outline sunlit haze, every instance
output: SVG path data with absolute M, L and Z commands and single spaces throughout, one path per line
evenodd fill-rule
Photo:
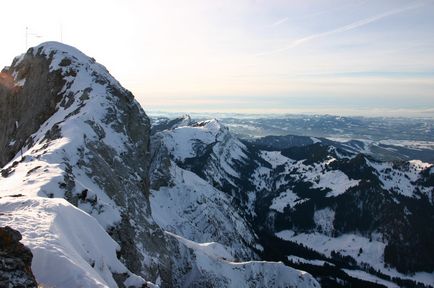
M 81 1 L 31 1 L 16 0 L 3 2 L 0 14 L 2 22 L 2 44 L 0 50 L 0 66 L 10 65 L 13 57 L 25 52 L 27 48 L 45 41 L 60 41 L 76 47 L 102 64 L 127 88 L 131 90 L 146 111 L 269 113 L 306 113 L 434 117 L 434 1 L 334 1 L 261 1 L 140 1 Z

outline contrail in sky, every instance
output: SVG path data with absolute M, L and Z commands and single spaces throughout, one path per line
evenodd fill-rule
M 286 22 L 286 21 L 290 18 L 287 17 L 283 18 L 275 22 L 268 26 L 271 27 L 276 27 Z
M 268 52 L 258 53 L 257 56 L 261 56 L 266 55 L 273 54 L 285 51 L 316 39 L 352 30 L 369 24 L 390 16 L 414 9 L 424 6 L 425 3 L 421 3 L 423 4 L 414 5 L 401 8 L 395 9 L 370 17 L 363 19 L 341 27 L 331 30 L 323 32 L 310 35 L 296 40 L 291 43 L 287 46 L 274 50 Z

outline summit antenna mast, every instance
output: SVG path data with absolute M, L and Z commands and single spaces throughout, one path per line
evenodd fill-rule
M 25 36 L 25 48 L 26 52 L 28 48 L 28 44 L 29 36 L 33 36 L 37 38 L 42 38 L 42 36 L 34 33 L 29 33 L 29 29 L 27 25 L 26 27 Z

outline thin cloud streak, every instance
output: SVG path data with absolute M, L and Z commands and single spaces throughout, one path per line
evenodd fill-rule
M 287 21 L 288 21 L 288 19 L 290 18 L 287 17 L 283 18 L 275 22 L 268 26 L 271 28 L 273 28 L 279 26 Z
M 409 6 L 388 11 L 381 14 L 366 18 L 352 23 L 332 30 L 320 33 L 312 34 L 312 35 L 301 38 L 294 41 L 289 45 L 281 48 L 266 52 L 256 54 L 256 56 L 262 56 L 279 53 L 294 48 L 298 46 L 316 39 L 332 35 L 349 31 L 369 24 L 390 16 L 398 14 L 406 11 L 411 10 L 422 7 L 426 4 L 421 2 L 421 4 Z

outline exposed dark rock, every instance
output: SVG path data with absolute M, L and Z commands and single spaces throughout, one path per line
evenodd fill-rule
M 151 129 L 151 135 L 153 135 L 158 132 L 169 129 L 173 129 L 180 126 L 181 125 L 189 125 L 193 123 L 189 115 L 184 115 L 184 116 L 173 119 L 160 119 L 160 121 L 159 122 L 154 124 Z
M 2 167 L 14 157 L 27 142 L 30 135 L 37 131 L 42 123 L 46 121 L 55 111 L 56 105 L 60 99 L 59 93 L 65 82 L 58 71 L 49 72 L 49 60 L 45 57 L 39 54 L 33 55 L 32 50 L 30 48 L 29 51 L 20 58 L 15 58 L 11 66 L 3 70 L 0 74 L 0 167 Z
M 31 264 L 33 256 L 29 248 L 25 247 L 22 243 L 19 242 L 22 238 L 21 234 L 8 226 L 4 227 L 0 227 L 0 287 L 29 288 L 37 287 L 36 281 L 31 269 Z
M 311 137 L 306 136 L 290 135 L 284 136 L 267 136 L 260 138 L 253 139 L 249 141 L 244 142 L 252 145 L 257 148 L 263 150 L 267 150 L 271 151 L 287 149 L 293 147 L 306 146 L 310 145 L 314 143 Z
M 308 165 L 317 162 L 321 162 L 326 160 L 330 155 L 329 150 L 328 152 L 328 147 L 318 143 L 304 147 L 302 145 L 301 147 L 297 146 L 282 150 L 282 155 L 295 160 L 304 160 L 304 163 Z

